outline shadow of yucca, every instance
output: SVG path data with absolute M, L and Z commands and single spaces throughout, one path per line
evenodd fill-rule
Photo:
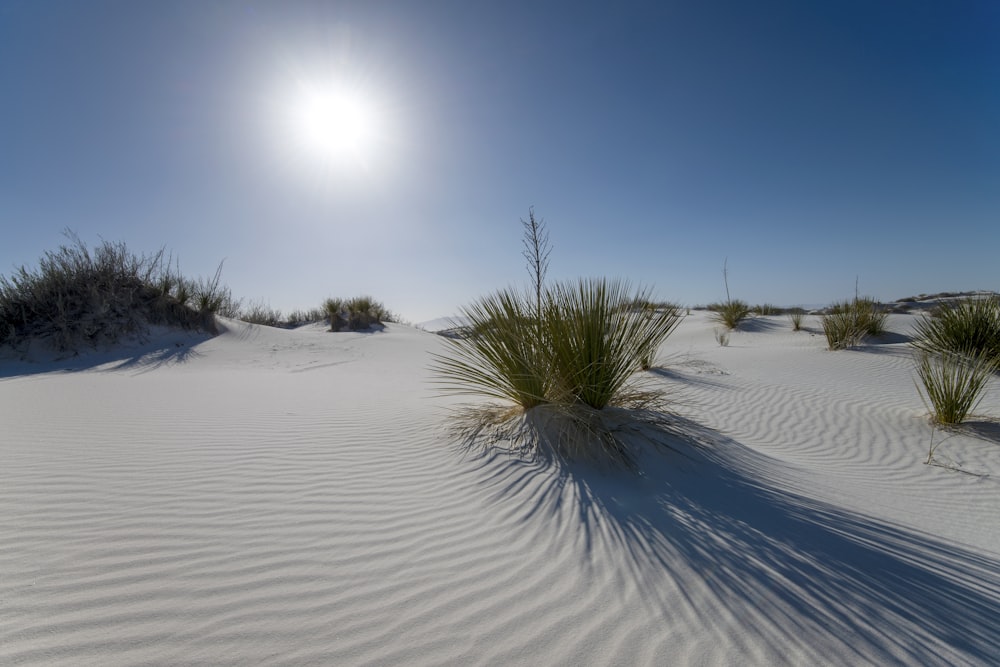
M 583 404 L 544 403 L 525 411 L 522 407 L 491 404 L 479 406 L 462 406 L 450 416 L 448 431 L 451 438 L 464 453 L 496 450 L 525 460 L 552 464 L 559 460 L 583 462 L 599 466 L 610 463 L 635 470 L 644 447 L 671 447 L 674 420 L 658 408 L 655 396 L 649 396 L 645 405 L 636 397 L 636 407 L 606 407 L 599 410 Z
M 705 633 L 719 632 L 720 647 L 736 647 L 745 639 L 778 661 L 818 664 L 989 664 L 1000 652 L 1000 561 L 898 526 L 783 489 L 776 463 L 736 442 L 681 418 L 659 426 L 657 448 L 640 447 L 642 476 L 580 463 L 571 464 L 557 457 L 525 461 L 493 455 L 483 458 L 484 486 L 493 504 L 514 519 L 514 529 L 531 531 L 555 542 L 573 541 L 586 551 L 588 563 L 614 563 L 620 590 L 631 590 L 666 622 L 690 622 Z M 519 434 L 533 425 L 524 422 L 516 427 Z

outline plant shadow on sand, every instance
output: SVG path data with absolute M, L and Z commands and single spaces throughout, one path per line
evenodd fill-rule
M 483 484 L 492 502 L 515 519 L 520 527 L 582 544 L 588 562 L 616 563 L 621 584 L 635 589 L 652 611 L 668 619 L 684 618 L 739 652 L 743 641 L 785 660 L 829 664 L 990 664 L 1000 652 L 1000 561 L 917 532 L 784 490 L 774 471 L 781 467 L 759 453 L 692 422 L 676 418 L 658 434 L 667 449 L 643 452 L 640 474 L 548 460 L 526 461 L 496 453 L 481 458 L 487 476 Z
M 0 380 L 16 377 L 51 373 L 84 371 L 99 368 L 108 371 L 130 371 L 138 373 L 148 372 L 164 366 L 185 363 L 200 355 L 195 346 L 212 336 L 208 334 L 181 332 L 174 336 L 162 336 L 122 343 L 96 349 L 86 349 L 71 355 L 42 348 L 18 351 L 0 347 Z

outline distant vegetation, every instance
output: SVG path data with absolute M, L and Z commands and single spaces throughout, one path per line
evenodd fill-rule
M 333 330 L 358 330 L 398 319 L 382 304 L 368 296 L 328 300 L 319 309 L 293 311 L 287 318 L 260 300 L 243 305 L 221 281 L 221 263 L 212 278 L 189 278 L 180 273 L 178 263 L 162 249 L 151 255 L 134 254 L 124 243 L 106 241 L 91 249 L 74 234 L 66 231 L 69 243 L 44 254 L 35 269 L 23 266 L 9 276 L 0 276 L 0 345 L 20 346 L 37 339 L 62 352 L 76 352 L 84 348 L 115 343 L 127 337 L 144 335 L 150 325 L 163 325 L 217 333 L 216 315 L 273 327 L 290 327 L 329 319 Z
M 821 318 L 823 328 L 830 350 L 839 350 L 857 346 L 867 337 L 881 336 L 885 331 L 885 322 L 889 314 L 882 309 L 876 300 L 868 297 L 856 297 L 852 300 L 834 303 Z
M 104 242 L 91 251 L 75 234 L 67 232 L 70 243 L 44 255 L 36 268 L 21 267 L 10 277 L 0 276 L 0 344 L 19 345 L 38 338 L 60 351 L 76 351 L 83 347 L 115 342 L 129 335 L 141 335 L 151 323 L 216 332 L 215 315 L 234 315 L 239 308 L 228 289 L 220 283 L 221 265 L 211 279 L 192 279 L 182 276 L 163 250 L 149 256 L 132 253 L 124 243 Z
M 349 299 L 335 298 L 328 298 L 323 305 L 323 310 L 329 322 L 331 331 L 355 331 L 368 329 L 374 326 L 397 320 L 395 316 L 381 303 L 368 296 L 360 296 Z
M 799 331 L 801 330 L 806 312 L 801 308 L 792 308 L 785 311 L 792 325 L 794 331 Z

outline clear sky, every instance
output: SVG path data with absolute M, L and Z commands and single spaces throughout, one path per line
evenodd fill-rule
M 608 2 L 417 0 L 351 2 L 0 0 L 0 273 L 7 274 L 63 243 L 67 227 L 89 243 L 124 240 L 136 252 L 172 251 L 185 275 L 210 275 L 225 258 L 223 277 L 236 295 L 284 309 L 316 307 L 325 297 L 371 294 L 411 322 L 439 317 L 496 288 L 526 283 L 519 222 L 533 205 L 552 235 L 550 280 L 595 276 L 623 277 L 654 288 L 656 297 L 694 306 L 725 298 L 721 269 L 727 258 L 731 293 L 752 303 L 817 304 L 853 296 L 856 277 L 862 293 L 887 300 L 923 292 L 1000 288 L 1000 2 L 951 0 L 755 0 Z

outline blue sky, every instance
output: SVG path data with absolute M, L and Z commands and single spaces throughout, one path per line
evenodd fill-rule
M 63 243 L 67 227 L 89 243 L 124 240 L 137 253 L 168 248 L 188 275 L 210 275 L 224 258 L 224 279 L 236 295 L 284 310 L 313 307 L 326 297 L 371 294 L 411 322 L 439 317 L 496 288 L 526 283 L 519 222 L 531 205 L 548 226 L 552 244 L 550 280 L 612 275 L 654 288 L 656 296 L 693 306 L 725 298 L 721 267 L 727 259 L 733 297 L 785 305 L 825 303 L 861 292 L 884 300 L 940 290 L 998 289 L 1000 175 L 1000 3 L 950 0 L 597 2 L 255 2 L 194 0 L 177 2 L 2 0 L 0 15 L 0 273 L 8 274 Z M 296 127 L 303 90 L 343 86 L 364 102 L 370 122 L 365 141 L 348 156 L 315 149 Z

